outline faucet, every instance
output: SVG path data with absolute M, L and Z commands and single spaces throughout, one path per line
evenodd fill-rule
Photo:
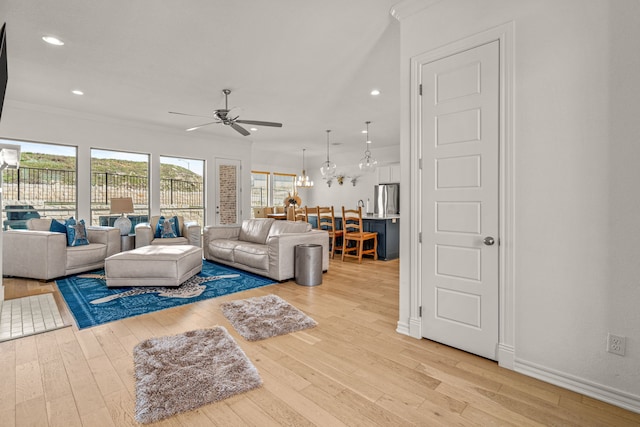
M 358 201 L 357 206 L 360 207 L 364 208 L 364 203 L 362 199 L 361 199 L 359 200 Z

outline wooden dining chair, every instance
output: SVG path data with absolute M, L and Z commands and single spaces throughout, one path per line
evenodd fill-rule
M 368 232 L 363 230 L 362 209 L 361 207 L 351 210 L 345 209 L 343 205 L 342 210 L 343 245 L 342 250 L 342 262 L 347 257 L 357 258 L 360 264 L 362 261 L 362 255 L 373 254 L 374 260 L 378 260 L 377 249 L 377 232 Z M 364 243 L 369 240 L 373 240 L 373 247 L 369 249 L 364 249 Z M 353 242 L 356 244 L 349 247 L 349 242 Z
M 308 222 L 307 216 L 306 214 L 305 207 L 301 207 L 299 208 L 295 208 L 294 213 L 294 221 L 303 221 Z
M 309 220 L 309 215 L 314 216 L 314 214 L 317 218 L 318 212 L 318 207 L 311 207 L 305 206 L 305 211 L 306 221 L 310 223 L 312 227 L 313 228 L 318 229 L 319 227 L 319 223 L 317 220 L 314 224 L 314 222 Z
M 328 207 L 316 207 L 318 229 L 327 231 L 330 239 L 330 250 L 331 258 L 334 258 L 335 252 L 337 250 L 342 252 L 342 246 L 343 230 L 336 229 L 334 211 L 334 206 Z
M 253 217 L 256 218 L 267 218 L 267 216 L 266 207 L 254 207 L 252 208 L 253 212 Z

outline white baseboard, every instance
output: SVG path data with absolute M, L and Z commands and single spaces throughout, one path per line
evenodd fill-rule
M 406 322 L 402 322 L 398 321 L 397 324 L 396 332 L 400 334 L 409 335 L 409 326 Z
M 516 359 L 514 369 L 516 371 L 541 380 L 588 396 L 611 404 L 628 410 L 636 413 L 640 413 L 640 396 L 635 395 L 628 393 L 581 378 L 577 377 L 561 372 L 530 362 L 524 360 Z
M 398 321 L 397 324 L 396 332 L 402 334 L 418 339 L 422 339 L 421 332 L 421 318 L 411 318 L 409 323 Z
M 515 352 L 513 346 L 502 344 L 498 344 L 497 355 L 499 366 L 510 370 L 514 370 L 515 358 Z

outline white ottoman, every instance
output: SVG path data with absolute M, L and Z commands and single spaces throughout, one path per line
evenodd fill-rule
M 107 287 L 138 286 L 177 286 L 198 273 L 202 270 L 202 251 L 199 247 L 188 245 L 151 245 L 115 254 L 105 259 L 105 271 Z

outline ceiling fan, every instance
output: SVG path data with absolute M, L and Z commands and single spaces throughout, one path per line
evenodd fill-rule
M 224 89 L 223 92 L 225 96 L 225 108 L 214 110 L 213 116 L 216 120 L 214 121 L 195 126 L 185 130 L 188 131 L 192 131 L 208 125 L 219 123 L 230 126 L 239 133 L 245 136 L 250 135 L 250 132 L 238 124 L 244 124 L 277 127 L 282 127 L 281 123 L 261 121 L 251 120 L 239 120 L 238 108 L 228 109 L 228 96 L 232 91 L 229 89 Z M 207 116 L 203 116 L 170 111 L 169 113 L 172 114 L 200 117 L 205 117 L 210 118 Z

